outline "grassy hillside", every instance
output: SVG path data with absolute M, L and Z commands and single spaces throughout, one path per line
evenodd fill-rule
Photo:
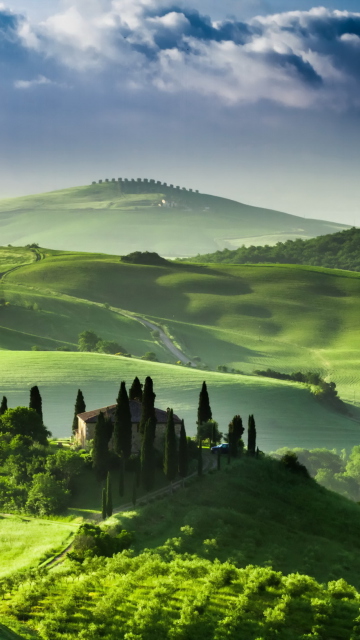
M 360 276 L 354 273 L 313 267 L 279 266 L 198 265 L 169 263 L 164 266 L 149 266 L 122 263 L 119 257 L 41 250 L 42 259 L 5 274 L 0 283 L 0 346 L 3 350 L 0 362 L 1 392 L 9 395 L 10 404 L 26 403 L 29 384 L 41 384 L 43 389 L 47 424 L 56 435 L 68 436 L 76 390 L 81 385 L 89 406 L 112 404 L 122 377 L 130 383 L 136 374 L 143 379 L 150 373 L 155 379 L 159 406 L 173 406 L 186 420 L 189 433 L 194 433 L 198 391 L 204 377 L 210 383 L 214 414 L 224 431 L 232 415 L 256 412 L 261 434 L 261 447 L 268 450 L 283 446 L 350 448 L 359 442 L 359 423 L 319 404 L 305 387 L 252 376 L 253 370 L 271 368 L 283 372 L 316 370 L 337 383 L 342 398 L 353 404 L 359 400 L 358 318 L 360 313 Z M 95 330 L 102 338 L 116 341 L 137 357 L 154 350 L 161 363 L 175 363 L 175 357 L 135 318 L 143 316 L 163 327 L 190 359 L 198 355 L 201 364 L 216 370 L 219 365 L 242 371 L 246 376 L 226 375 L 144 362 L 140 360 L 88 354 L 54 352 L 60 345 L 75 351 L 78 333 L 86 329 Z M 42 353 L 25 352 L 34 345 L 50 351 Z
M 221 364 L 250 373 L 256 369 L 271 368 L 286 372 L 298 369 L 315 369 L 334 379 L 345 399 L 355 401 L 359 380 L 358 354 L 359 336 L 357 328 L 360 309 L 360 277 L 354 273 L 313 267 L 277 265 L 212 265 L 170 264 L 166 266 L 148 266 L 125 264 L 115 257 L 60 253 L 10 273 L 3 279 L 3 296 L 11 300 L 43 295 L 63 304 L 65 295 L 79 299 L 110 306 L 112 310 L 102 309 L 105 318 L 122 308 L 131 313 L 142 314 L 166 326 L 189 356 L 199 355 L 205 363 L 214 368 Z M 90 314 L 81 318 L 84 328 L 107 327 L 116 320 L 97 321 L 91 307 Z M 0 327 L 14 327 L 6 319 L 8 308 L 0 308 Z M 63 339 L 73 342 L 75 338 L 75 331 L 63 334 Z M 59 339 L 60 332 L 46 333 L 46 337 Z M 41 320 L 36 311 L 31 317 L 36 325 Z M 140 356 L 144 345 L 133 351 Z M 19 325 L 19 330 L 25 330 L 25 324 Z M 37 333 L 43 337 L 44 332 L 40 328 Z
M 193 484 L 169 498 L 112 518 L 108 523 L 127 527 L 135 532 L 135 553 L 124 552 L 109 559 L 93 559 L 82 565 L 65 563 L 62 567 L 10 584 L 0 606 L 3 624 L 17 632 L 21 638 L 30 638 L 33 630 L 42 639 L 80 638 L 133 639 L 232 640 L 312 638 L 355 640 L 358 634 L 359 584 L 359 521 L 357 505 L 285 470 L 278 462 L 268 459 L 243 459 Z
M 156 395 L 156 405 L 163 409 L 170 406 L 185 420 L 188 435 L 196 434 L 196 416 L 199 393 L 203 379 L 207 381 L 214 418 L 219 422 L 220 430 L 225 431 L 231 418 L 238 413 L 246 417 L 252 412 L 256 415 L 259 447 L 264 450 L 271 450 L 284 446 L 292 447 L 299 446 L 312 448 L 320 446 L 343 448 L 353 446 L 359 442 L 359 424 L 345 415 L 335 413 L 316 401 L 307 389 L 300 385 L 270 379 L 208 372 L 132 359 L 88 353 L 24 352 L 3 351 L 0 361 L 1 394 L 7 395 L 10 406 L 28 405 L 29 387 L 38 383 L 42 392 L 45 422 L 56 437 L 69 437 L 77 388 L 82 388 L 88 409 L 114 404 L 121 380 L 126 380 L 129 385 L 136 375 L 143 381 L 148 374 L 153 378 Z
M 68 544 L 74 533 L 77 529 L 77 525 L 69 523 L 55 522 L 20 516 L 8 516 L 0 515 L 0 544 L 1 548 L 0 561 L 0 579 L 5 576 L 17 571 L 36 567 L 54 554 L 63 550 Z
M 333 268 L 360 271 L 360 229 L 353 228 L 336 233 L 307 240 L 299 239 L 279 242 L 274 246 L 243 246 L 235 250 L 226 249 L 211 254 L 201 255 L 191 258 L 190 262 L 201 263 L 242 264 L 275 263 L 280 264 L 300 264 L 321 266 L 329 268 Z
M 227 247 L 232 248 L 252 241 L 258 235 L 257 244 L 274 243 L 281 239 L 300 237 L 312 237 L 344 229 L 346 225 L 298 217 L 275 211 L 253 207 L 222 198 L 158 187 L 159 193 L 150 192 L 144 184 L 141 188 L 142 193 L 125 193 L 116 181 L 37 195 L 0 201 L 0 219 L 3 243 L 21 245 L 35 242 L 56 249 L 63 249 L 125 254 L 135 250 L 155 251 L 166 256 L 186 256 L 213 251 Z M 174 208 L 158 206 L 165 197 L 167 203 L 178 205 Z

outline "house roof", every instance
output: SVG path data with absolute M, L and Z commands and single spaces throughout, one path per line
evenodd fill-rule
M 113 422 L 115 415 L 116 405 L 109 406 L 78 414 L 77 417 L 84 421 L 86 424 L 96 423 L 99 413 L 101 412 L 108 416 Z M 140 401 L 136 400 L 129 400 L 132 423 L 139 423 L 141 418 L 141 412 L 142 406 Z M 155 408 L 155 412 L 157 423 L 167 423 L 167 411 Z M 174 414 L 174 422 L 180 424 L 181 420 L 178 416 Z

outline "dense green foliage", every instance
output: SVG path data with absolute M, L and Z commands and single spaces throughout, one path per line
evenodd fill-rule
M 0 416 L 1 416 L 7 411 L 8 407 L 7 398 L 4 396 L 3 396 L 0 407 Z
M 110 354 L 115 354 L 119 353 L 123 354 L 127 353 L 126 349 L 119 344 L 115 341 L 101 339 L 94 331 L 86 330 L 79 334 L 78 341 L 78 350 L 82 352 L 96 352 Z
M 290 452 L 296 456 L 301 464 L 305 466 L 311 476 L 320 484 L 328 489 L 338 493 L 356 502 L 360 502 L 360 446 L 355 446 L 348 455 L 344 448 L 339 454 L 336 450 L 328 450 L 323 448 L 309 450 L 301 448 L 295 448 Z M 277 450 L 273 455 L 277 458 L 288 454 L 289 450 L 285 448 Z
M 136 376 L 133 381 L 129 392 L 129 399 L 132 400 L 137 400 L 142 401 L 142 385 L 140 382 L 139 378 Z
M 243 638 L 250 640 L 278 638 L 280 640 L 316 638 L 332 638 L 357 639 L 359 632 L 358 612 L 360 597 L 356 590 L 343 579 L 334 580 L 323 586 L 311 578 L 295 573 L 286 576 L 269 568 L 250 566 L 241 570 L 229 562 L 223 564 L 192 556 L 187 557 L 177 554 L 170 551 L 145 552 L 136 558 L 126 551 L 106 560 L 95 558 L 82 565 L 80 575 L 77 563 L 68 566 L 56 574 L 24 578 L 18 586 L 12 586 L 12 593 L 0 606 L 5 615 L 6 624 L 14 628 L 18 619 L 24 621 L 24 638 L 27 629 L 36 629 L 41 640 L 85 639 L 124 640 L 176 640 L 236 640 Z M 104 540 L 92 534 L 84 531 L 82 535 L 100 545 Z
M 232 420 L 229 424 L 228 435 L 228 440 L 231 457 L 237 457 L 238 453 L 242 453 L 243 447 L 242 437 L 244 430 L 242 419 L 240 415 L 235 415 Z
M 121 257 L 122 262 L 133 264 L 154 265 L 167 265 L 168 261 L 157 254 L 159 253 L 146 251 L 144 252 L 136 251 Z
M 0 437 L 0 464 L 2 471 L 0 478 L 0 510 L 24 513 L 31 513 L 37 515 L 47 515 L 62 512 L 69 503 L 71 495 L 75 488 L 75 479 L 82 471 L 84 467 L 83 458 L 76 452 L 68 450 L 59 449 L 55 452 L 48 447 L 40 444 L 29 437 L 21 434 L 4 433 Z
M 79 528 L 74 540 L 72 550 L 69 554 L 69 559 L 83 562 L 85 559 L 97 556 L 110 557 L 130 547 L 133 539 L 132 534 L 124 530 L 119 531 L 116 527 L 103 529 L 96 525 L 88 523 L 85 523 Z
M 322 267 L 360 271 L 360 229 L 352 228 L 340 232 L 309 239 L 286 240 L 285 242 L 279 242 L 274 246 L 243 246 L 233 250 L 225 249 L 211 254 L 199 255 L 191 259 L 192 262 L 208 263 L 245 264 L 272 263 L 313 265 Z
M 37 442 L 43 445 L 47 445 L 47 439 L 50 435 L 50 433 L 43 424 L 42 419 L 38 412 L 33 408 L 19 407 L 12 409 L 7 409 L 4 414 L 0 416 L 0 433 L 9 433 L 12 437 L 19 436 L 29 437 L 32 441 Z

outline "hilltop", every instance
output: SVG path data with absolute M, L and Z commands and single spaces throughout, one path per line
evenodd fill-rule
M 348 407 L 353 416 L 338 413 L 315 399 L 306 385 L 256 376 L 253 371 L 271 369 L 284 373 L 296 371 L 318 371 L 325 379 L 335 381 L 342 399 L 353 404 L 358 398 L 359 372 L 358 351 L 359 347 L 358 322 L 360 311 L 360 277 L 357 273 L 302 266 L 199 265 L 171 263 L 148 265 L 123 262 L 119 256 L 52 251 L 41 248 L 0 250 L 1 273 L 8 269 L 0 282 L 0 333 L 2 393 L 9 395 L 10 405 L 27 403 L 28 384 L 40 384 L 47 399 L 45 410 L 48 422 L 55 435 L 68 436 L 76 391 L 79 385 L 95 407 L 113 404 L 121 378 L 130 383 L 136 375 L 144 379 L 147 374 L 154 377 L 159 406 L 172 406 L 186 421 L 189 432 L 194 434 L 198 393 L 204 378 L 209 382 L 214 415 L 220 421 L 220 430 L 226 431 L 229 420 L 237 413 L 244 415 L 256 411 L 263 448 L 267 450 L 283 446 L 351 448 L 360 441 L 356 406 Z M 123 345 L 133 358 L 96 353 L 77 353 L 78 334 L 89 328 L 103 339 Z M 176 359 L 159 337 L 160 330 L 167 335 L 199 369 L 176 365 Z M 152 351 L 160 362 L 150 362 L 138 359 Z M 56 349 L 68 349 L 71 353 L 59 353 Z M 34 346 L 42 351 L 30 351 Z
M 163 256 L 181 257 L 251 244 L 256 240 L 257 244 L 273 244 L 279 240 L 299 237 L 308 238 L 343 230 L 346 225 L 295 216 L 272 210 L 255 207 L 223 198 L 203 194 L 149 180 L 112 180 L 54 192 L 0 201 L 0 219 L 3 244 L 23 245 L 37 243 L 57 249 L 124 254 L 136 251 L 156 252 Z
M 243 246 L 234 250 L 225 249 L 214 253 L 196 256 L 188 260 L 194 263 L 239 264 L 254 264 L 265 263 L 310 265 L 331 268 L 360 271 L 360 229 L 353 228 L 339 232 L 306 240 L 302 239 L 290 240 L 279 242 L 274 246 Z

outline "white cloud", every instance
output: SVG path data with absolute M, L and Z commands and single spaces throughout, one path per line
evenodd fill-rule
M 49 79 L 44 76 L 41 75 L 36 78 L 32 80 L 18 80 L 14 82 L 14 85 L 16 89 L 29 89 L 35 86 L 43 85 L 56 84 Z
M 257 101 L 267 99 L 287 106 L 303 108 L 327 104 L 340 109 L 359 104 L 360 72 L 354 61 L 354 50 L 360 42 L 360 14 L 343 11 L 331 11 L 323 7 L 315 8 L 308 11 L 291 11 L 255 18 L 245 23 L 232 20 L 214 22 L 194 10 L 182 9 L 154 0 L 72 0 L 63 12 L 56 14 L 37 24 L 31 24 L 25 19 L 19 20 L 17 33 L 23 47 L 41 54 L 44 60 L 51 60 L 63 68 L 83 74 L 100 73 L 108 75 L 116 85 L 124 83 L 139 88 L 151 85 L 162 91 L 173 92 L 189 91 L 212 96 L 231 104 Z M 40 68 L 38 79 L 30 81 L 18 80 L 15 84 L 17 89 L 50 82 Z

